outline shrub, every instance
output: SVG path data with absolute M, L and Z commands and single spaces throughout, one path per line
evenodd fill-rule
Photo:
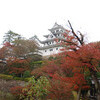
M 14 86 L 16 87 L 12 87 L 10 90 L 11 93 L 15 96 L 16 96 L 17 100 L 18 99 L 20 98 L 20 94 L 22 94 L 22 91 L 23 87 L 19 86 Z
M 32 77 L 28 83 L 22 90 L 22 94 L 20 95 L 21 97 L 21 99 L 27 100 L 25 99 L 30 100 L 36 100 L 34 99 L 39 100 L 45 100 L 46 99 L 47 100 L 46 97 L 49 92 L 48 89 L 50 86 L 48 79 L 45 77 L 42 76 L 37 80 L 36 81 L 34 77 Z
M 10 75 L 0 74 L 0 78 L 3 79 L 8 80 L 12 80 L 13 78 L 14 77 Z
M 97 72 L 97 77 L 100 78 L 100 72 Z
M 23 76 L 24 78 L 29 77 L 30 77 L 30 71 L 28 70 L 24 72 Z
M 32 70 L 36 68 L 41 67 L 41 66 L 43 62 L 44 61 L 32 61 L 30 62 L 31 70 Z
M 23 80 L 23 78 L 17 77 L 12 78 L 15 80 Z
M 15 77 L 12 79 L 17 80 L 19 80 L 27 82 L 31 79 L 29 78 L 25 78 Z

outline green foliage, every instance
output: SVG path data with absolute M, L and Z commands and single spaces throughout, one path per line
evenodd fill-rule
M 30 64 L 31 70 L 35 69 L 36 68 L 41 67 L 41 66 L 43 62 L 44 61 L 31 61 Z
M 15 80 L 19 80 L 27 82 L 31 79 L 29 78 L 25 78 L 17 77 L 12 78 Z
M 13 32 L 14 31 L 9 30 L 6 34 L 5 32 L 3 44 L 5 42 L 9 42 L 10 43 L 17 39 L 21 38 L 22 37 L 18 34 Z
M 13 79 L 13 76 L 10 75 L 0 74 L 0 79 L 11 80 Z
M 32 54 L 27 56 L 27 57 L 32 59 L 32 61 L 41 61 L 42 60 L 42 56 L 37 53 L 38 54 Z
M 50 60 L 54 60 L 54 57 L 51 56 L 47 59 Z
M 97 72 L 97 77 L 100 78 L 100 72 Z
M 19 80 L 27 82 L 31 79 L 29 78 L 24 78 L 18 77 L 14 77 L 10 75 L 0 74 L 0 79 L 9 80 Z
M 23 76 L 24 78 L 32 76 L 30 74 L 30 71 L 28 70 L 24 72 Z
M 32 63 L 36 64 L 42 64 L 44 62 L 42 61 L 36 61 Z
M 0 91 L 0 100 L 17 100 L 12 94 L 7 92 L 7 93 Z
M 43 76 L 42 76 L 37 80 L 35 80 L 35 77 L 32 77 L 29 82 L 26 86 L 22 91 L 23 93 L 21 95 L 20 99 L 29 100 L 27 99 L 34 100 L 34 99 L 41 100 L 45 100 L 48 93 L 49 93 L 48 89 L 50 86 L 49 82 L 47 78 Z
M 12 78 L 15 80 L 22 80 L 23 82 L 23 78 L 17 77 Z

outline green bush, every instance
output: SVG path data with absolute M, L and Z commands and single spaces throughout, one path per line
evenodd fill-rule
M 13 79 L 13 76 L 10 75 L 0 74 L 0 79 L 11 80 Z
M 18 77 L 14 77 L 10 75 L 0 74 L 0 79 L 9 80 L 19 80 L 27 82 L 31 79 L 29 78 L 24 78 Z
M 17 77 L 12 78 L 15 80 L 23 80 L 23 78 Z
M 27 82 L 32 78 L 23 78 L 23 81 Z
M 17 80 L 19 80 L 27 82 L 31 79 L 29 78 L 25 78 L 15 77 L 12 79 Z
M 43 62 L 44 61 L 31 61 L 30 64 L 30 69 L 32 70 L 36 68 L 41 67 L 41 66 Z
M 43 76 L 41 76 L 37 81 L 34 76 L 32 77 L 31 77 L 28 83 L 22 90 L 22 94 L 20 94 L 20 98 L 23 100 L 47 100 L 47 98 L 46 98 L 49 92 L 48 89 L 50 88 L 50 84 L 47 78 Z
M 100 72 L 97 72 L 97 77 L 100 78 Z
M 42 64 L 44 62 L 42 61 L 36 61 L 32 63 L 36 64 Z
M 23 77 L 26 78 L 31 76 L 30 73 L 30 71 L 28 70 L 24 72 Z

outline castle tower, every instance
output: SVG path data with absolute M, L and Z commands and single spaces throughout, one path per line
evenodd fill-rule
M 62 46 L 58 44 L 61 42 L 61 39 L 65 38 L 63 34 L 66 32 L 65 28 L 60 25 L 59 26 L 56 22 L 53 27 L 50 29 L 49 28 L 50 34 L 44 35 L 45 39 L 46 38 L 44 41 L 40 41 L 37 37 L 36 35 L 35 38 L 39 43 L 40 44 L 40 48 L 39 49 L 43 56 L 47 56 L 59 53 L 60 51 L 61 48 L 62 50 Z M 59 39 L 57 43 L 56 40 L 58 39 Z

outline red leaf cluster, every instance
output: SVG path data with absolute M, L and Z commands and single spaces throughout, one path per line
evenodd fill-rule
M 12 58 L 7 61 L 8 63 L 7 62 L 8 71 L 10 74 L 13 73 L 17 74 L 15 75 L 22 74 L 25 72 L 23 71 L 29 70 L 29 61 L 25 59 L 20 59 Z
M 13 95 L 18 96 L 23 93 L 22 92 L 23 87 L 21 86 L 14 86 L 16 87 L 12 87 L 10 90 L 10 91 Z

